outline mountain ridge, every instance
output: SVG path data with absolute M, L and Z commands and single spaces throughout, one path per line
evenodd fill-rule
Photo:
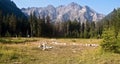
M 80 22 L 91 21 L 97 21 L 101 20 L 104 16 L 103 14 L 98 13 L 92 9 L 88 6 L 82 6 L 74 2 L 71 3 L 67 5 L 61 5 L 57 7 L 52 6 L 54 5 L 49 5 L 45 7 L 33 7 L 29 8 L 31 7 L 27 8 L 23 8 L 21 9 L 24 14 L 28 16 L 30 16 L 31 12 L 33 14 L 34 13 L 37 17 L 41 16 L 39 17 L 45 17 L 50 16 L 51 21 L 55 21 L 53 22 L 58 21 L 66 21 L 71 20 L 72 21 L 76 19 L 76 20 Z

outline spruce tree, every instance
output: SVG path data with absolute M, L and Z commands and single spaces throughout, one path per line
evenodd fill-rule
M 16 29 L 16 23 L 17 21 L 15 15 L 12 14 L 9 18 L 9 29 L 12 36 L 15 36 L 16 35 L 16 31 L 15 33 Z
M 2 11 L 0 9 L 0 35 L 1 37 L 2 27 Z

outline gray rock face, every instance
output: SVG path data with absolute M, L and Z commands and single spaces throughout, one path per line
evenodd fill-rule
M 60 5 L 62 6 L 55 7 L 51 5 L 46 6 L 48 7 L 43 7 L 35 8 L 37 7 L 25 8 L 27 9 L 23 8 L 21 9 L 24 14 L 28 16 L 32 13 L 33 15 L 33 13 L 38 17 L 42 17 L 40 18 L 50 16 L 51 21 L 55 22 L 59 22 L 71 20 L 72 21 L 76 19 L 76 20 L 80 22 L 91 21 L 98 21 L 102 19 L 103 17 L 104 19 L 104 15 L 102 14 L 100 14 L 94 11 L 94 10 L 87 6 L 81 6 L 76 3 L 73 2 L 69 4 L 65 6 L 66 5 Z

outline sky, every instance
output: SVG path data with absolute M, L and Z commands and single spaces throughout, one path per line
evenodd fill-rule
M 119 8 L 120 6 L 120 0 L 13 0 L 11 1 L 15 1 L 14 2 L 17 6 L 17 7 L 21 8 L 36 7 L 46 7 L 48 5 L 52 5 L 56 7 L 60 5 L 67 5 L 71 3 L 72 2 L 74 2 L 82 6 L 85 6 L 86 5 L 90 7 L 96 11 L 96 12 L 101 13 L 106 15 L 110 13 L 112 11 L 113 11 L 114 8 Z

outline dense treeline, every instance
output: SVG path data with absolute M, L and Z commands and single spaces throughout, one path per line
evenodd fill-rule
M 71 20 L 64 22 L 59 22 L 51 23 L 50 17 L 48 15 L 45 19 L 43 16 L 42 20 L 40 17 L 38 18 L 34 15 L 31 14 L 29 18 L 30 30 L 30 35 L 33 37 L 41 37 L 39 36 L 46 37 L 61 37 L 76 38 L 100 38 L 102 34 L 102 26 L 101 24 L 97 24 L 97 22 L 91 22 L 87 21 L 84 23 L 79 22 L 75 20 L 73 21 L 69 21 Z
M 109 19 L 104 19 L 103 21 L 99 22 L 91 21 L 93 22 L 87 21 L 86 21 L 83 23 L 76 21 L 78 20 L 70 21 L 71 20 L 64 22 L 57 22 L 57 21 L 53 23 L 51 21 L 49 16 L 45 17 L 42 17 L 42 20 L 41 17 L 37 17 L 33 14 L 30 15 L 28 19 L 16 17 L 14 14 L 8 15 L 3 15 L 1 10 L 0 12 L 0 36 L 5 37 L 11 36 L 12 37 L 20 36 L 21 37 L 28 37 L 26 36 L 35 37 L 60 37 L 77 38 L 101 38 L 103 33 L 104 30 L 105 32 L 105 28 L 107 29 L 112 26 L 114 27 L 114 28 L 115 35 L 116 39 L 119 31 L 119 17 L 117 16 L 120 16 L 115 14 L 119 14 L 118 13 L 115 9 L 111 15 L 114 15 L 114 17 L 109 17 Z M 115 17 L 116 16 L 118 17 Z
M 26 19 L 17 17 L 13 14 L 4 16 L 3 14 L 2 16 L 2 11 L 0 11 L 0 36 L 5 37 L 6 35 L 6 37 L 10 36 L 13 37 L 20 36 L 25 37 L 29 36 L 34 37 L 66 37 L 73 38 L 71 37 L 78 38 L 93 38 L 95 37 L 100 38 L 102 34 L 102 28 L 100 24 L 97 24 L 97 22 L 91 22 L 87 21 L 83 23 L 76 21 L 78 20 L 70 21 L 70 20 L 66 22 L 59 22 L 51 23 L 50 17 L 48 16 L 44 18 L 44 16 L 41 20 L 40 16 L 38 19 L 34 14 L 32 16 L 32 13 L 28 19 L 27 21 Z

